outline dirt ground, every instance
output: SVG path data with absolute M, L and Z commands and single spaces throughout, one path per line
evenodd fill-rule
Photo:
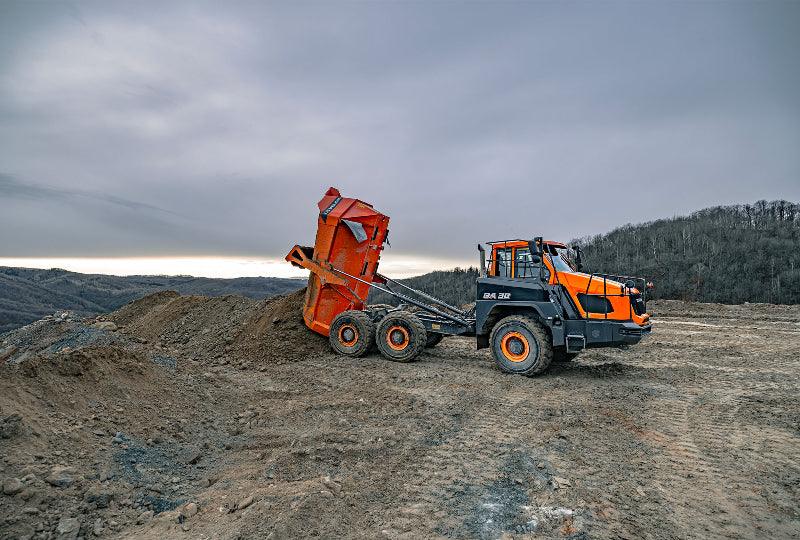
M 260 303 L 232 297 L 216 300 L 160 294 L 99 321 L 78 321 L 65 314 L 0 337 L 0 455 L 0 538 L 521 538 L 798 538 L 800 527 L 800 307 L 756 305 L 728 306 L 663 301 L 654 303 L 654 333 L 635 348 L 586 351 L 571 363 L 555 364 L 547 375 L 531 379 L 500 374 L 487 351 L 475 351 L 472 339 L 449 338 L 411 364 L 390 363 L 375 355 L 360 360 L 333 356 L 299 321 L 299 296 Z

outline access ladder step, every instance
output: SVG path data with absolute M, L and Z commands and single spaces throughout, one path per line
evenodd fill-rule
M 568 353 L 579 352 L 585 349 L 586 343 L 585 336 L 581 335 L 576 335 L 566 335 L 566 349 Z

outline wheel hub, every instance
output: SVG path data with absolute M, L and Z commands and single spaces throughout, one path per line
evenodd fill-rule
M 407 348 L 410 342 L 410 332 L 403 326 L 399 324 L 389 328 L 386 334 L 388 346 L 395 351 L 401 351 Z
M 512 354 L 517 355 L 521 355 L 525 349 L 524 343 L 519 339 L 515 337 L 509 338 L 508 348 Z
M 359 337 L 359 333 L 355 326 L 348 322 L 340 327 L 338 333 L 338 339 L 341 344 L 346 347 L 350 347 L 354 346 L 357 342 Z
M 512 362 L 521 362 L 527 359 L 530 351 L 530 345 L 527 338 L 521 333 L 517 331 L 509 331 L 500 339 L 500 346 L 503 356 L 508 360 Z

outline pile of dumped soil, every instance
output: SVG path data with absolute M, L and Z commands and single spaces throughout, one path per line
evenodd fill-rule
M 183 296 L 171 291 L 160 292 L 141 298 L 108 315 L 82 320 L 67 312 L 56 314 L 4 335 L 0 345 L 0 362 L 20 363 L 37 355 L 45 356 L 89 346 L 117 347 L 143 354 L 155 362 L 174 367 L 179 360 L 193 360 L 205 365 L 232 365 L 241 369 L 259 368 L 265 365 L 306 360 L 331 351 L 326 338 L 310 331 L 303 322 L 302 313 L 305 294 L 304 290 L 260 301 L 232 295 L 220 297 Z
M 297 361 L 317 357 L 331 350 L 326 338 L 309 330 L 305 325 L 302 316 L 306 288 L 293 293 L 264 300 L 256 305 L 231 344 L 231 351 L 234 357 L 239 357 L 257 363 L 288 360 Z
M 209 297 L 181 296 L 173 292 L 160 292 L 138 300 L 109 315 L 106 319 L 122 326 L 124 333 L 167 350 L 179 356 L 187 356 L 202 361 L 211 361 L 224 364 L 229 363 L 245 368 L 264 364 L 303 360 L 329 350 L 326 339 L 308 330 L 303 322 L 301 312 L 305 295 L 305 288 L 290 294 L 259 301 L 237 296 Z

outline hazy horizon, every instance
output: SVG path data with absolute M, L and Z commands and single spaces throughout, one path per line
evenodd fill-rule
M 293 266 L 284 260 L 276 258 L 236 257 L 126 257 L 57 257 L 47 258 L 43 257 L 29 258 L 0 257 L 0 267 L 15 267 L 41 269 L 60 269 L 87 274 L 100 274 L 120 276 L 147 275 L 187 275 L 195 277 L 223 278 L 254 277 L 303 278 L 308 277 L 308 271 Z M 406 278 L 420 275 L 437 270 L 448 270 L 458 267 L 464 268 L 478 265 L 477 250 L 474 260 L 459 260 L 387 255 L 382 258 L 380 265 L 380 272 L 395 278 Z

